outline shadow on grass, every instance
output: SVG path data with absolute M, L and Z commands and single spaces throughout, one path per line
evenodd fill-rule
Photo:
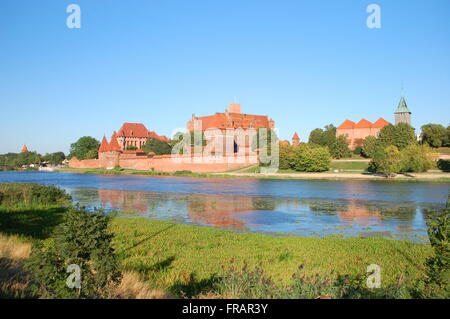
M 20 208 L 10 209 L 0 208 L 0 231 L 6 234 L 13 234 L 26 236 L 35 239 L 45 239 L 49 237 L 55 226 L 61 223 L 63 216 L 67 209 L 63 207 L 50 207 L 48 208 L 30 208 L 18 209 Z
M 196 277 L 195 273 L 191 273 L 188 282 L 184 283 L 178 280 L 169 288 L 170 292 L 178 297 L 185 298 L 192 298 L 197 296 L 201 294 L 206 294 L 209 292 L 214 291 L 215 286 L 217 282 L 219 282 L 221 278 L 214 274 L 208 278 L 199 280 Z
M 133 245 L 128 249 L 130 249 L 134 248 L 140 245 L 146 241 L 162 233 L 175 226 L 177 225 L 175 224 L 173 224 L 161 230 L 156 232 L 149 236 L 143 239 L 137 243 Z

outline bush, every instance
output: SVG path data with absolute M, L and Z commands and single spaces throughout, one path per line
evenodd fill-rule
M 362 155 L 367 158 L 372 158 L 376 152 L 379 146 L 377 138 L 374 136 L 367 136 L 363 141 L 362 151 Z
M 292 169 L 291 165 L 293 153 L 293 147 L 290 145 L 286 145 L 280 144 L 279 147 L 279 169 Z
M 391 145 L 383 149 L 378 147 L 373 155 L 372 160 L 369 164 L 369 170 L 375 172 L 382 173 L 386 175 L 386 177 L 392 177 L 393 175 L 401 170 L 400 153 L 396 146 Z
M 337 137 L 333 143 L 332 144 L 330 149 L 331 153 L 332 156 L 337 159 L 344 158 L 349 158 L 352 156 L 352 152 L 349 148 L 348 143 L 346 139 L 346 136 L 342 135 L 338 137 Z
M 329 170 L 331 161 L 331 156 L 329 151 L 327 147 L 316 146 L 307 144 L 302 144 L 294 148 L 291 163 L 291 167 L 297 171 L 314 172 L 320 172 Z
M 148 153 L 152 152 L 156 154 L 157 155 L 164 155 L 171 154 L 171 150 L 172 150 L 171 146 L 167 143 L 163 141 L 153 138 L 148 138 L 146 142 L 142 148 L 144 152 Z
M 446 208 L 438 216 L 431 216 L 428 222 L 428 235 L 434 251 L 433 256 L 429 257 L 426 262 L 427 272 L 426 278 L 418 281 L 415 291 L 416 295 L 415 297 L 424 298 L 450 298 L 450 212 L 450 197 L 449 195 Z
M 445 172 L 450 172 L 450 160 L 446 160 L 440 159 L 437 163 L 437 167 L 441 170 Z
M 425 172 L 433 167 L 434 162 L 432 158 L 432 153 L 430 148 L 425 145 L 411 144 L 401 151 L 400 159 L 401 163 L 401 172 Z
M 36 292 L 44 298 L 93 298 L 106 297 L 108 289 L 120 282 L 121 274 L 111 243 L 113 234 L 108 233 L 109 218 L 101 213 L 89 213 L 78 207 L 73 207 L 66 214 L 62 223 L 55 228 L 53 236 L 54 241 L 34 248 L 26 266 L 32 275 Z M 81 284 L 79 288 L 69 288 L 66 283 L 68 278 L 67 267 L 73 264 L 79 266 L 81 270 Z
M 72 198 L 57 186 L 50 186 L 27 183 L 5 183 L 0 185 L 0 205 L 5 206 L 11 206 L 22 205 L 20 206 L 38 205 L 57 204 L 67 202 Z

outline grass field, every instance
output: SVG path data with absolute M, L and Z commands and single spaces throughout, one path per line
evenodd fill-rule
M 413 286 L 415 280 L 424 276 L 426 258 L 433 254 L 430 244 L 419 244 L 405 241 L 363 237 L 343 238 L 335 236 L 323 238 L 283 236 L 278 237 L 252 233 L 239 233 L 205 227 L 139 218 L 122 217 L 118 214 L 112 218 L 110 229 L 114 234 L 113 245 L 119 258 L 124 277 L 121 284 L 111 295 L 119 298 L 214 297 L 225 297 L 214 290 L 219 279 L 230 275 L 230 266 L 239 269 L 247 268 L 251 275 L 257 267 L 281 287 L 292 284 L 293 276 L 302 266 L 301 274 L 311 278 L 335 279 L 338 275 L 365 276 L 368 265 L 377 264 L 382 268 L 382 287 L 391 287 L 400 283 L 406 287 Z M 67 209 L 59 200 L 65 200 L 65 196 L 53 191 L 45 191 L 56 204 L 49 205 L 37 204 L 23 205 L 16 203 L 9 205 L 0 205 L 0 297 L 36 297 L 27 290 L 31 279 L 23 267 L 24 261 L 28 258 L 32 244 L 41 241 L 51 241 L 52 231 L 60 222 Z M 0 184 L 3 198 L 9 189 L 15 191 L 20 183 L 10 187 Z M 26 193 L 34 190 L 29 186 L 23 198 L 27 198 Z

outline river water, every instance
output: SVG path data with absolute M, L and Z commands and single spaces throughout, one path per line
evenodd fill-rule
M 450 182 L 373 181 L 369 180 L 282 180 L 264 179 L 168 177 L 125 175 L 105 175 L 41 172 L 0 172 L 0 182 L 28 182 L 60 186 L 73 196 L 73 201 L 92 209 L 102 208 L 109 212 L 113 211 L 121 212 L 120 216 L 141 217 L 175 221 L 243 232 L 258 232 L 279 235 L 316 236 L 370 236 L 400 239 L 422 242 L 427 242 L 426 217 L 429 213 L 443 208 L 450 190 Z

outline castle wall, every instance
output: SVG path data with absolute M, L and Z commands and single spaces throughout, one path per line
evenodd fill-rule
M 69 163 L 69 167 L 80 168 L 103 168 L 112 169 L 116 166 L 123 168 L 134 169 L 139 170 L 167 172 L 185 171 L 189 171 L 197 173 L 218 172 L 224 172 L 229 170 L 238 169 L 259 163 L 256 155 L 244 156 L 191 156 L 189 155 L 185 156 L 181 155 L 177 156 L 167 155 L 163 155 L 150 157 L 144 154 L 139 154 L 133 153 L 131 154 L 115 152 L 104 152 L 99 154 L 99 160 L 84 160 L 80 161 L 74 158 Z

